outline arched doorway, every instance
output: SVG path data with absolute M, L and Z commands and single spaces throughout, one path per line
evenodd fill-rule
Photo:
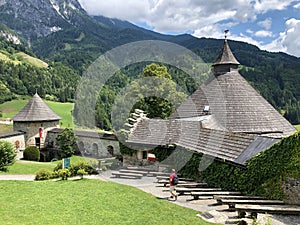
M 107 145 L 107 150 L 109 154 L 113 156 L 114 154 L 114 150 L 113 146 L 109 145 L 108 147 Z

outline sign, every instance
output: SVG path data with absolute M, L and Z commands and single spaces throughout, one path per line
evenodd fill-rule
M 66 168 L 70 167 L 70 158 L 63 158 L 63 169 Z

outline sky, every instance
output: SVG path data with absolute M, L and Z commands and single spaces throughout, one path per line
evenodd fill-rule
M 246 42 L 258 46 L 260 49 L 275 52 L 284 52 L 295 56 L 300 57 L 300 0 L 125 0 L 108 0 L 104 1 L 100 0 L 79 0 L 83 8 L 91 15 L 98 15 L 125 20 L 144 28 L 165 34 L 182 34 L 187 33 L 197 37 L 208 37 L 221 39 L 224 38 L 224 30 L 230 30 L 227 35 L 228 39 Z

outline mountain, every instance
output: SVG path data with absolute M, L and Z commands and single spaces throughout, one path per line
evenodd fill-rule
M 46 61 L 60 62 L 74 69 L 80 74 L 101 54 L 117 46 L 135 41 L 148 40 L 161 40 L 176 43 L 191 50 L 201 57 L 206 63 L 213 63 L 223 45 L 223 40 L 207 38 L 197 38 L 187 34 L 174 36 L 161 34 L 138 27 L 126 21 L 99 16 L 89 16 L 76 0 L 0 0 L 0 21 L 7 30 L 12 30 L 22 43 L 26 43 L 35 55 Z M 260 92 L 272 105 L 292 119 L 294 124 L 300 122 L 300 58 L 281 53 L 272 53 L 261 50 L 256 46 L 241 42 L 228 40 L 232 51 L 241 64 L 240 72 L 256 90 Z M 126 80 L 125 85 L 143 70 L 137 66 L 123 71 L 116 79 Z M 182 84 L 182 76 L 174 73 L 173 79 Z M 190 91 L 191 82 L 184 78 L 184 83 Z M 116 92 L 115 87 L 111 87 L 112 91 Z

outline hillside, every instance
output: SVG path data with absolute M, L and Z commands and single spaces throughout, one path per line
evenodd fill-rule
M 75 70 L 60 63 L 54 62 L 47 63 L 37 58 L 31 50 L 21 45 L 13 43 L 0 36 L 0 72 L 1 76 L 0 83 L 0 103 L 14 99 L 19 95 L 27 95 L 32 96 L 37 91 L 41 96 L 51 100 L 58 100 L 62 102 L 72 100 L 74 97 L 76 86 L 79 79 L 79 73 L 75 71 Z
M 29 1 L 21 0 L 15 0 L 16 5 L 6 0 L 0 7 L 0 19 L 8 28 L 12 29 L 28 43 L 34 54 L 45 61 L 52 61 L 62 63 L 56 73 L 60 73 L 57 77 L 63 77 L 64 82 L 53 77 L 53 70 L 49 69 L 47 75 L 40 80 L 46 80 L 47 85 L 37 82 L 33 85 L 18 78 L 23 85 L 17 89 L 12 85 L 8 76 L 3 76 L 2 81 L 11 92 L 18 94 L 31 93 L 37 88 L 41 95 L 49 94 L 61 101 L 72 100 L 79 76 L 98 56 L 115 47 L 131 42 L 143 40 L 161 40 L 176 43 L 191 50 L 201 57 L 204 61 L 210 64 L 215 60 L 223 44 L 223 40 L 204 38 L 197 38 L 187 34 L 174 36 L 161 34 L 138 27 L 126 21 L 108 18 L 102 16 L 92 17 L 87 14 L 76 0 Z M 272 53 L 261 50 L 256 46 L 241 42 L 229 41 L 230 46 L 234 54 L 241 64 L 240 72 L 260 94 L 264 97 L 279 111 L 285 113 L 286 118 L 294 124 L 300 123 L 300 67 L 300 59 L 283 53 Z M 108 85 L 109 92 L 105 93 L 111 95 L 102 98 L 104 102 L 98 104 L 105 106 L 107 111 L 99 118 L 110 120 L 110 107 L 114 99 L 110 96 L 114 96 L 130 82 L 140 76 L 144 64 L 124 68 Z M 173 68 L 168 68 L 174 80 L 190 93 L 198 86 L 181 73 L 177 73 Z M 61 71 L 62 64 L 72 68 L 72 70 L 66 67 Z M 60 85 L 52 84 L 58 81 Z M 18 17 L 13 16 L 18 12 Z M 50 68 L 55 67 L 53 63 Z M 69 75 L 65 76 L 67 70 Z M 6 56 L 0 55 L 0 58 Z

